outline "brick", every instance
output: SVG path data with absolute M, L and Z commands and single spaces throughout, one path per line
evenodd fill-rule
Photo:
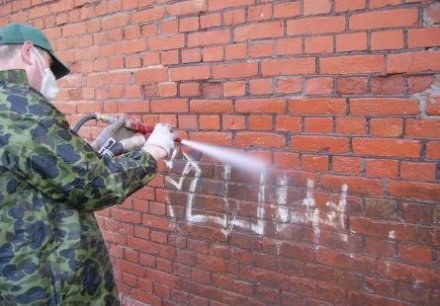
M 403 119 L 397 118 L 372 118 L 370 121 L 370 132 L 371 136 L 378 137 L 398 137 L 402 136 L 403 132 Z
M 161 34 L 167 34 L 174 33 L 178 32 L 178 28 L 179 24 L 178 23 L 178 19 L 174 19 L 170 20 L 162 20 L 160 23 L 160 30 Z
M 90 87 L 96 87 L 110 85 L 120 85 L 129 84 L 130 74 L 126 72 L 111 72 L 113 73 L 100 74 L 96 74 L 88 75 L 87 78 L 87 86 Z M 162 76 L 161 72 L 160 75 Z
M 329 77 L 319 77 L 317 78 L 310 78 L 306 80 L 306 91 L 307 95 L 331 95 L 333 92 L 333 78 Z
M 336 33 L 343 32 L 345 28 L 345 18 L 342 16 L 331 16 L 327 17 L 318 17 L 289 20 L 287 22 L 287 34 L 290 35 L 315 34 Z
M 432 224 L 434 216 L 433 209 L 435 210 L 435 208 L 428 204 L 421 204 L 413 203 L 409 202 L 400 204 L 400 209 L 403 220 L 408 223 L 421 223 Z
M 222 123 L 223 129 L 228 130 L 243 130 L 246 128 L 245 117 L 246 116 L 232 115 L 225 115 L 221 118 L 223 119 Z
M 276 134 L 259 132 L 255 133 L 251 132 L 238 132 L 235 136 L 234 144 L 237 146 L 242 147 L 259 146 L 269 148 L 282 148 L 286 145 L 285 136 Z
M 142 65 L 145 66 L 154 66 L 160 64 L 160 58 L 159 54 L 155 52 L 154 53 L 150 52 L 152 53 L 145 53 L 142 59 Z
M 279 93 L 300 93 L 302 90 L 302 79 L 300 78 L 290 78 L 288 79 L 280 79 L 277 81 L 276 92 Z
M 408 179 L 417 180 L 430 181 L 434 181 L 436 178 L 436 164 L 432 163 L 426 163 L 408 162 L 402 161 L 400 168 L 400 172 L 401 178 Z
M 417 100 L 409 99 L 387 98 L 367 98 L 363 99 L 350 99 L 350 111 L 352 115 L 417 115 L 419 112 L 419 103 Z
M 328 156 L 316 155 L 303 155 L 301 159 L 302 164 L 302 168 L 307 170 L 322 171 L 327 171 L 328 169 Z
M 86 33 L 86 28 L 85 23 L 77 23 L 73 24 L 69 24 L 64 26 L 62 30 L 63 36 L 64 37 L 74 36 L 84 34 L 82 33 Z
M 226 97 L 233 96 L 244 96 L 246 92 L 246 83 L 243 81 L 238 81 L 234 82 L 225 82 L 224 85 L 224 94 Z
M 328 14 L 331 10 L 332 6 L 332 4 L 330 0 L 304 0 L 303 3 L 303 11 L 304 15 Z
M 299 2 L 288 2 L 286 3 L 281 3 L 279 4 L 275 3 L 273 8 L 274 12 L 274 18 L 278 18 L 295 17 L 300 15 L 301 13 L 301 3 Z
M 208 5 L 209 7 L 209 11 L 213 11 L 222 10 L 226 8 L 236 7 L 255 4 L 254 3 L 256 2 L 253 0 L 210 0 Z
M 282 152 L 275 152 L 274 157 L 274 162 L 277 167 L 282 168 L 295 168 L 299 167 L 299 158 L 298 154 L 294 153 Z
M 231 146 L 232 144 L 232 137 L 230 133 L 220 132 L 190 132 L 189 134 L 189 138 L 190 140 L 202 142 L 212 144 L 226 146 Z
M 354 14 L 350 17 L 349 24 L 351 30 L 365 30 L 381 28 L 400 27 L 406 27 L 417 26 L 418 22 L 418 10 L 415 8 L 409 8 L 407 9 L 398 9 L 382 11 L 366 12 L 367 13 Z
M 238 9 L 236 10 L 235 10 L 223 12 L 223 21 L 224 25 L 236 25 L 244 23 L 246 19 L 245 12 L 245 10 L 243 9 Z
M 274 50 L 273 42 L 266 42 L 262 43 L 258 43 L 250 44 L 249 47 L 249 54 L 250 58 L 252 58 L 271 57 L 273 54 L 273 48 Z
M 172 35 L 156 37 L 150 37 L 148 40 L 148 46 L 149 46 L 151 50 L 165 50 L 178 49 L 184 47 L 185 43 L 185 39 L 184 34 L 179 34 L 175 35 Z
M 252 115 L 248 117 L 249 126 L 249 130 L 264 130 L 268 131 L 272 130 L 273 123 L 273 119 L 272 116 L 266 115 Z
M 195 14 L 207 11 L 208 7 L 207 2 L 205 1 L 194 1 L 188 0 L 190 1 L 186 1 L 175 3 L 176 4 L 167 5 L 166 9 L 168 14 L 173 16 L 177 16 Z
M 235 102 L 235 111 L 242 113 L 284 113 L 286 110 L 286 103 L 284 99 L 237 99 Z
M 217 115 L 201 115 L 199 118 L 199 125 L 200 129 L 205 130 L 219 130 L 220 128 L 220 117 Z
M 218 82 L 206 82 L 202 84 L 202 96 L 206 98 L 215 98 L 223 96 L 223 87 L 222 83 Z
M 367 253 L 375 256 L 386 257 L 395 257 L 397 252 L 396 243 L 388 240 L 380 240 L 376 238 L 365 237 L 366 244 L 365 246 Z M 367 284 L 370 288 L 374 288 L 374 287 L 378 280 L 373 281 L 368 279 Z M 391 293 L 395 289 L 391 285 Z M 380 286 L 382 287 L 384 284 L 381 283 Z
M 367 130 L 366 125 L 366 119 L 362 118 L 338 117 L 340 118 L 336 118 L 336 132 L 339 134 L 365 135 Z
M 283 59 L 263 61 L 261 64 L 262 75 L 265 76 L 292 75 L 314 74 L 316 69 L 315 60 L 312 58 L 295 58 L 293 59 Z
M 390 6 L 400 5 L 402 2 L 402 0 L 373 0 L 369 2 L 369 7 L 370 9 L 375 8 L 380 8 Z
M 426 102 L 426 110 L 427 115 L 436 116 L 440 115 L 440 96 L 428 96 Z
M 336 52 L 357 51 L 361 51 L 366 50 L 368 46 L 367 43 L 367 33 L 365 32 L 359 32 L 355 33 L 347 33 L 336 35 Z
M 193 113 L 227 113 L 232 112 L 232 101 L 230 100 L 191 100 L 190 105 L 190 111 Z
M 413 94 L 422 92 L 430 88 L 434 81 L 434 77 L 431 75 L 421 75 L 417 76 L 411 76 L 407 78 L 407 82 L 408 92 L 409 94 Z
M 439 277 L 437 272 L 433 270 L 428 267 L 415 266 L 404 263 L 383 259 L 378 261 L 378 267 L 379 275 L 396 280 L 404 282 L 408 282 L 419 281 L 421 285 L 428 285 L 433 282 L 437 282 Z
M 322 56 L 320 59 L 320 69 L 322 74 L 356 74 L 379 73 L 384 72 L 385 67 L 384 64 L 384 57 L 381 55 L 354 55 L 350 56 L 343 56 L 323 58 Z
M 212 74 L 213 78 L 217 79 L 230 78 L 240 78 L 256 76 L 258 72 L 258 62 L 248 62 L 246 63 L 240 63 L 230 64 L 218 65 L 212 66 Z
M 266 5 L 262 5 L 252 6 L 248 7 L 248 21 L 258 21 L 267 20 L 272 18 L 272 5 L 270 4 L 264 4 Z
M 184 63 L 201 62 L 202 58 L 202 56 L 200 48 L 197 48 L 193 49 L 188 49 L 182 50 L 181 55 L 181 62 Z
M 305 53 L 307 54 L 320 53 L 332 53 L 333 51 L 333 36 L 317 36 L 315 37 L 307 37 L 305 40 Z
M 425 138 L 440 138 L 440 121 L 419 120 L 411 119 L 406 119 L 405 135 L 412 137 Z
M 161 68 L 146 68 L 148 69 L 141 70 L 135 73 L 134 78 L 134 79 L 137 84 L 142 83 L 159 82 L 166 81 L 168 78 L 168 73 L 167 69 Z
M 231 35 L 229 30 L 214 30 L 212 31 L 202 32 L 190 33 L 188 36 L 188 47 L 202 46 L 206 46 L 216 44 L 222 44 L 229 43 L 231 39 Z
M 375 179 L 365 178 L 361 177 L 345 176 L 338 176 L 326 174 L 322 174 L 322 183 L 325 189 L 337 193 L 341 193 L 341 185 L 346 184 L 350 189 L 350 194 L 374 196 L 383 197 L 383 187 L 382 181 Z
M 223 46 L 217 46 L 215 47 L 207 47 L 203 48 L 202 55 L 204 63 L 205 62 L 218 61 L 222 61 L 224 58 L 224 51 Z
M 394 49 L 400 49 L 404 47 L 404 42 L 403 31 L 399 30 L 395 30 L 391 31 L 387 31 L 373 32 L 371 35 L 371 50 Z
M 316 152 L 327 153 L 347 153 L 349 150 L 349 143 L 347 138 L 337 137 L 311 136 L 298 135 L 300 136 L 292 136 L 291 141 L 292 145 L 291 146 L 294 151 Z
M 180 95 L 185 97 L 186 96 L 199 96 L 201 92 L 199 83 L 184 83 L 180 84 Z
M 257 23 L 243 26 L 239 27 L 234 30 L 234 40 L 239 42 L 241 41 L 257 39 L 280 37 L 284 35 L 284 22 L 270 22 L 268 23 Z
M 272 94 L 273 92 L 273 87 L 272 80 L 270 79 L 254 79 L 249 81 L 249 90 L 251 95 L 263 95 Z
M 380 156 L 389 157 L 411 157 L 416 158 L 420 157 L 421 146 L 419 141 L 410 140 L 394 139 L 379 139 L 357 138 L 353 138 L 353 153 L 360 155 Z
M 353 0 L 349 1 L 345 0 L 335 0 L 335 11 L 338 12 L 352 11 L 356 10 L 365 9 L 366 7 L 366 0 Z
M 438 3 L 434 2 L 435 3 L 431 3 L 425 10 L 425 23 L 427 23 L 429 25 L 436 25 L 440 24 L 440 6 Z
M 372 294 L 365 293 L 361 292 L 350 292 L 348 296 L 348 303 L 351 305 L 356 305 L 360 304 L 365 303 L 369 305 L 378 305 L 397 306 L 401 304 L 398 300 L 396 303 L 396 300 Z
M 440 159 L 440 142 L 431 141 L 427 143 L 426 150 L 426 155 L 427 159 L 431 159 L 435 160 L 436 159 Z
M 368 217 L 380 219 L 393 219 L 398 221 L 398 211 L 397 200 L 380 199 L 374 198 L 372 199 L 365 199 L 365 215 Z
M 388 238 L 391 232 L 393 232 L 393 239 L 399 240 L 410 241 L 415 239 L 415 227 L 397 222 L 389 221 L 391 220 L 384 221 L 374 220 L 369 218 L 359 217 L 350 217 L 350 228 L 355 234 L 376 237 L 384 239 Z
M 247 44 L 232 44 L 234 45 L 230 45 L 226 46 L 225 51 L 225 58 L 226 60 L 230 60 L 245 59 L 247 56 Z
M 368 78 L 364 77 L 345 77 L 341 78 L 337 78 L 337 88 L 336 90 L 338 94 L 342 95 L 363 94 L 367 93 L 368 91 Z
M 213 14 L 212 14 L 200 16 L 200 28 L 203 29 L 220 26 L 222 25 L 222 15 L 219 13 L 215 13 Z
M 408 30 L 408 48 L 431 47 L 435 47 L 440 45 L 440 28 L 434 27 L 433 28 L 411 29 Z
M 179 31 L 182 32 L 186 32 L 198 30 L 200 26 L 199 19 L 198 17 L 190 17 L 186 18 L 180 18 L 179 21 Z
M 394 197 L 408 200 L 409 199 L 423 200 L 434 201 L 438 201 L 440 194 L 440 186 L 435 183 L 431 184 L 423 182 L 412 182 L 390 181 L 388 188 L 389 194 Z
M 278 131 L 297 132 L 301 132 L 302 122 L 302 121 L 301 117 L 295 117 L 291 116 L 279 115 L 276 119 L 276 130 Z
M 128 23 L 128 16 L 124 14 L 125 15 L 120 14 L 122 15 L 114 15 L 103 19 L 101 24 L 103 29 L 109 30 L 108 29 L 123 27 L 127 25 Z
M 131 17 L 132 24 L 133 23 L 144 23 L 149 21 L 153 21 L 162 19 L 165 13 L 165 12 L 164 8 L 155 8 L 151 9 L 148 9 L 140 11 L 135 12 Z
M 371 92 L 375 95 L 402 95 L 404 88 L 404 78 L 400 75 L 392 75 L 388 76 L 380 77 L 375 77 L 371 78 Z
M 315 114 L 338 115 L 342 115 L 346 113 L 346 104 L 345 99 L 329 98 L 327 99 L 295 99 L 289 100 L 289 112 L 293 114 L 302 114 L 300 115 L 308 114 L 317 115 Z
M 332 159 L 332 169 L 333 173 L 344 174 L 348 174 L 350 175 L 355 174 L 359 175 L 361 171 L 361 160 L 360 158 L 350 157 L 346 157 L 334 156 Z
M 157 113 L 184 112 L 188 112 L 189 108 L 187 99 L 171 99 L 167 100 L 152 100 L 151 103 L 151 110 L 153 113 Z
M 420 72 L 435 71 L 440 70 L 440 52 L 434 52 L 436 51 L 428 52 L 409 52 L 396 54 L 392 54 L 388 55 L 387 62 L 387 73 L 409 73 Z
M 197 116 L 195 115 L 186 115 L 182 114 L 181 116 L 179 113 L 178 118 L 178 128 L 183 129 L 195 129 L 198 127 L 197 122 Z
M 186 67 L 170 68 L 170 77 L 172 81 L 193 80 L 202 79 L 206 79 L 210 78 L 211 75 L 210 71 L 210 67 L 206 66 L 190 66 Z
M 333 120 L 332 118 L 312 117 L 306 117 L 304 121 L 304 132 L 309 133 L 321 133 L 325 134 L 328 133 L 332 133 L 333 127 Z
M 288 55 L 299 54 L 303 54 L 303 39 L 301 38 L 287 38 L 283 39 L 278 39 L 276 42 L 276 53 L 279 55 Z

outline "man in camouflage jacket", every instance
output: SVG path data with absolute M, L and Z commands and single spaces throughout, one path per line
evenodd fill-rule
M 56 58 L 50 45 L 43 33 L 34 28 L 20 24 L 12 24 L 0 29 L 0 68 L 0 305 L 119 305 L 116 286 L 113 279 L 111 263 L 93 211 L 121 202 L 131 194 L 145 185 L 156 174 L 156 160 L 165 157 L 172 148 L 174 136 L 169 129 L 162 127 L 162 134 L 154 137 L 153 141 L 113 159 L 99 156 L 92 147 L 71 130 L 65 118 L 42 94 L 42 72 L 38 58 L 41 54 L 57 79 L 70 71 Z M 9 66 L 16 61 L 21 63 L 17 70 Z M 3 51 L 8 45 L 14 45 L 11 51 Z M 8 54 L 10 61 L 4 61 Z

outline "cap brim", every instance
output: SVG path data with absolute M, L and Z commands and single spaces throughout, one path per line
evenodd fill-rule
M 70 71 L 68 67 L 59 59 L 51 52 L 48 53 L 50 54 L 52 59 L 52 63 L 51 67 L 50 67 L 56 78 L 57 79 L 59 79 L 65 76 L 70 73 Z

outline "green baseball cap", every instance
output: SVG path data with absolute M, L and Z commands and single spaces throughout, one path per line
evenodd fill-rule
M 4 45 L 13 44 L 21 44 L 26 41 L 30 41 L 36 46 L 47 51 L 51 55 L 52 59 L 52 64 L 50 68 L 54 74 L 57 79 L 61 78 L 66 75 L 70 73 L 70 71 L 66 65 L 55 55 L 52 47 L 43 32 L 31 26 L 25 24 L 19 23 L 12 23 L 0 28 L 0 46 Z

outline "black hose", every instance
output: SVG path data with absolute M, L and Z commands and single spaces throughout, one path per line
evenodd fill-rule
M 81 118 L 74 127 L 73 130 L 74 132 L 78 133 L 79 129 L 88 121 L 92 120 L 96 120 L 97 118 L 97 117 L 96 113 L 90 113 L 92 114 L 88 114 Z

